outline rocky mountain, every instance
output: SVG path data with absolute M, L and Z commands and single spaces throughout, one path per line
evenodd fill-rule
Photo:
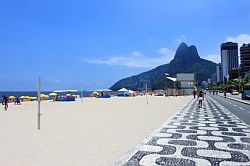
M 155 84 L 164 81 L 165 77 L 165 73 L 169 73 L 169 76 L 175 77 L 177 73 L 195 73 L 197 81 L 200 82 L 209 78 L 211 78 L 212 74 L 214 74 L 216 69 L 216 63 L 200 58 L 196 46 L 192 45 L 191 46 L 187 46 L 187 44 L 183 43 L 182 42 L 176 51 L 174 58 L 169 64 L 165 64 L 157 67 L 149 71 L 133 76 L 120 80 L 113 85 L 110 89 L 115 90 L 117 90 L 124 87 L 128 89 L 137 90 L 141 90 L 144 86 L 147 81 L 147 83 L 149 88 L 150 88 Z

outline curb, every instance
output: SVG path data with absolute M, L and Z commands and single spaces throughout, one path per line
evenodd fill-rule
M 237 101 L 242 103 L 245 104 L 250 105 L 250 102 L 248 102 L 241 100 L 230 97 L 225 97 L 231 100 Z M 223 97 L 225 96 L 218 95 L 218 96 Z

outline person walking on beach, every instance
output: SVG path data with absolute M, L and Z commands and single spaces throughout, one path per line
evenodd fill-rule
M 13 104 L 21 105 L 20 99 L 17 97 L 16 96 L 15 103 Z
M 4 108 L 7 112 L 8 106 L 8 96 L 7 98 L 4 94 L 2 104 L 3 106 L 4 104 Z
M 203 95 L 203 91 L 201 89 L 198 93 L 198 102 L 199 108 L 202 108 Z
M 193 92 L 194 100 L 196 97 L 196 90 L 194 88 Z

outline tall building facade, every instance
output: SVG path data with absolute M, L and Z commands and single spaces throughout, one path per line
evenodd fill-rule
M 249 70 L 250 72 L 250 43 L 248 44 L 243 44 L 240 48 L 240 54 L 241 66 L 241 70 L 243 73 L 244 74 L 248 72 Z
M 216 65 L 216 82 L 220 82 L 223 81 L 222 78 L 222 74 L 221 63 L 220 63 Z
M 224 82 L 228 81 L 230 70 L 234 68 L 238 68 L 239 66 L 238 48 L 238 44 L 236 43 L 231 42 L 221 43 L 221 64 L 222 74 L 222 78 Z

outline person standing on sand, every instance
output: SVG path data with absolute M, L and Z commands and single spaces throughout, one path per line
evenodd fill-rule
M 201 89 L 198 93 L 198 102 L 199 108 L 202 108 L 203 95 L 203 91 Z
M 16 96 L 15 103 L 13 104 L 21 105 L 20 99 L 17 97 Z
M 196 90 L 194 88 L 193 92 L 194 100 L 196 97 Z
M 7 112 L 8 106 L 8 96 L 7 98 L 4 94 L 3 97 L 2 105 L 4 105 L 4 108 Z

